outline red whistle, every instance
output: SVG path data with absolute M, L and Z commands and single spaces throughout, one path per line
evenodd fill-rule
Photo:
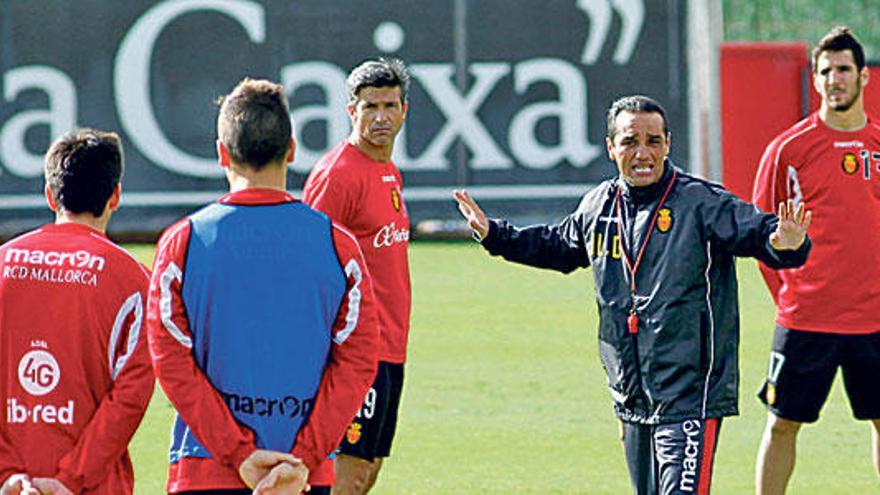
M 628 329 L 630 334 L 638 334 L 638 325 L 639 319 L 637 313 L 632 313 L 628 316 L 627 321 Z

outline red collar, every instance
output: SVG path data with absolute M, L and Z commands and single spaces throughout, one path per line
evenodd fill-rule
M 219 202 L 225 204 L 254 205 L 268 205 L 294 202 L 299 201 L 287 192 L 269 188 L 248 188 L 239 191 L 228 193 L 220 198 Z
M 78 233 L 83 234 L 93 234 L 101 237 L 106 238 L 106 234 L 87 225 L 76 222 L 66 222 L 62 223 L 58 223 L 46 224 L 40 228 L 45 231 L 62 232 L 68 234 L 74 234 Z

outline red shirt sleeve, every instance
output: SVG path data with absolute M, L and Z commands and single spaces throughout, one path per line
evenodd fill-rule
M 60 459 L 55 477 L 75 493 L 99 486 L 106 477 L 108 470 L 126 449 L 143 417 L 153 392 L 155 379 L 153 374 L 142 324 L 149 280 L 147 272 L 138 267 L 133 276 L 140 278 L 139 288 L 124 300 L 118 311 L 116 321 L 121 324 L 118 332 L 113 332 L 108 348 L 108 361 L 113 382 L 110 390 L 104 397 L 72 450 Z
M 169 228 L 159 241 L 151 280 L 147 316 L 147 326 L 150 351 L 156 376 L 164 392 L 182 419 L 190 428 L 197 438 L 216 460 L 237 470 L 243 461 L 256 450 L 252 431 L 236 422 L 222 398 L 195 362 L 192 352 L 192 335 L 182 297 L 182 283 L 191 226 L 187 218 Z
M 0 430 L 0 484 L 4 483 L 6 479 L 15 474 L 26 472 L 25 465 L 6 436 L 4 431 Z M 3 425 L 6 421 L 4 415 Z
M 26 465 L 18 454 L 17 451 L 7 436 L 6 431 L 6 426 L 9 420 L 5 407 L 0 414 L 0 446 L 0 484 L 4 483 L 9 476 L 19 473 L 26 473 Z M 0 379 L 0 396 L 4 397 L 8 397 L 8 393 L 5 389 L 5 382 Z
M 333 220 L 344 226 L 349 226 L 356 212 L 356 205 L 352 198 L 355 185 L 343 180 L 341 173 L 331 173 L 334 169 L 328 166 L 316 172 L 308 178 L 303 190 L 303 201 L 311 207 L 324 213 Z
M 788 200 L 787 181 L 787 171 L 782 164 L 781 156 L 782 152 L 781 146 L 782 140 L 778 137 L 768 145 L 762 157 L 755 179 L 752 197 L 752 202 L 762 210 L 769 213 L 776 213 L 779 202 Z M 780 276 L 776 271 L 759 262 L 758 266 L 775 304 L 778 303 L 778 296 L 782 283 Z
M 375 377 L 378 364 L 378 322 L 371 280 L 361 252 L 354 238 L 345 230 L 333 224 L 333 238 L 337 253 L 347 281 L 347 287 L 332 330 L 332 342 L 329 360 L 319 387 L 314 407 L 305 426 L 299 432 L 292 454 L 302 459 L 310 470 L 314 470 L 339 444 L 348 425 L 354 417 Z

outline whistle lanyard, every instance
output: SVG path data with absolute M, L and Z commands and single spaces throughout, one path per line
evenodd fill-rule
M 631 276 L 630 285 L 631 306 L 629 315 L 627 318 L 627 324 L 629 333 L 634 334 L 638 333 L 638 328 L 639 318 L 635 307 L 636 287 L 636 276 L 646 250 L 647 245 L 656 223 L 659 212 L 662 208 L 675 182 L 678 171 L 674 169 L 672 177 L 664 193 L 654 211 L 648 230 L 641 247 L 639 250 L 634 265 L 627 254 L 628 247 L 626 244 L 626 238 L 622 212 L 620 187 L 618 187 L 616 197 L 616 207 L 618 231 L 621 244 L 621 257 L 624 267 L 624 272 L 628 269 Z

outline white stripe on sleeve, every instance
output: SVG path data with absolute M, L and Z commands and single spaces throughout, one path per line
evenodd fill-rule
M 143 301 L 140 293 L 136 292 L 129 296 L 121 306 L 116 316 L 110 337 L 108 352 L 109 368 L 111 371 L 111 379 L 115 380 L 135 350 L 139 337 L 142 324 L 143 312 Z M 132 311 L 134 314 L 134 320 L 129 328 L 129 330 L 125 353 L 116 360 L 115 355 L 117 345 L 124 323 L 128 316 Z
M 170 286 L 176 280 L 182 283 L 182 271 L 174 262 L 170 262 L 160 277 L 160 310 L 161 320 L 166 330 L 182 345 L 188 348 L 192 348 L 192 341 L 190 337 L 186 336 L 174 322 L 172 318 L 172 295 Z
M 362 295 L 359 287 L 363 277 L 362 270 L 355 259 L 351 259 L 345 266 L 345 273 L 346 277 L 354 277 L 354 283 L 348 294 L 348 311 L 345 318 L 346 324 L 344 328 L 337 333 L 333 340 L 337 344 L 341 344 L 345 341 L 355 328 L 359 320 L 360 304 Z

